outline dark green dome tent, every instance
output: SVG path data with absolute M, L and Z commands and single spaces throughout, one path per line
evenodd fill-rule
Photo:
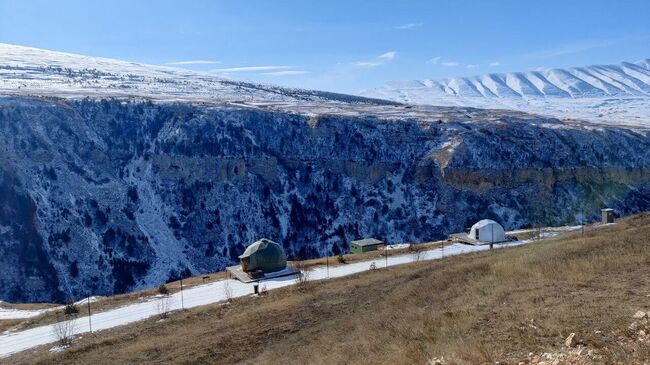
M 243 254 L 239 256 L 242 269 L 245 272 L 261 271 L 267 273 L 278 271 L 286 268 L 286 257 L 282 247 L 277 243 L 264 238 L 253 243 L 247 247 Z

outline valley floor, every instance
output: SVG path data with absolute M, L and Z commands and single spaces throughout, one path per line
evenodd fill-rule
M 423 261 L 413 254 L 390 257 L 389 268 L 356 274 L 369 268 L 367 262 L 344 265 L 330 269 L 330 276 L 339 279 L 312 281 L 303 286 L 290 285 L 294 282 L 273 281 L 266 284 L 268 289 L 277 288 L 260 297 L 247 296 L 252 290 L 240 283 L 231 285 L 233 296 L 245 296 L 228 303 L 219 303 L 173 313 L 167 319 L 151 318 L 154 302 L 140 303 L 123 312 L 124 318 L 145 319 L 132 324 L 99 332 L 94 336 L 86 334 L 63 352 L 49 354 L 50 344 L 0 360 L 15 363 L 217 363 L 349 364 L 356 363 L 426 364 L 431 359 L 444 357 L 446 363 L 475 364 L 499 361 L 533 363 L 546 358 L 561 359 L 566 363 L 642 363 L 650 360 L 650 339 L 629 329 L 634 312 L 650 309 L 650 249 L 650 214 L 628 218 L 617 224 L 586 232 L 584 236 L 577 232 L 512 249 L 485 251 L 452 257 L 453 247 L 445 247 L 445 258 L 433 261 Z M 207 304 L 225 295 L 224 280 L 185 291 L 185 307 Z M 16 337 L 1 336 L 2 350 L 21 343 Z M 564 343 L 569 333 L 575 333 L 575 341 L 568 348 Z M 321 268 L 314 268 L 312 279 L 322 279 Z M 436 250 L 428 250 L 424 260 L 434 258 Z M 98 327 L 102 328 L 101 314 L 94 317 Z M 375 266 L 382 268 L 384 263 L 378 259 Z M 176 297 L 171 305 L 180 306 Z

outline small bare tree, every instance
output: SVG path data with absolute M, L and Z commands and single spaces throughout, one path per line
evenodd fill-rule
M 58 322 L 53 325 L 53 332 L 58 341 L 60 346 L 65 347 L 69 347 L 71 344 L 75 334 L 76 330 L 76 319 L 70 316 L 66 316 L 67 319 Z
M 223 292 L 227 302 L 231 302 L 233 298 L 233 289 L 231 285 L 229 280 L 224 280 L 223 283 Z
M 298 275 L 297 274 L 296 283 L 300 286 L 305 287 L 310 280 L 310 270 L 308 269 L 302 269 Z
M 160 318 L 160 319 L 164 319 L 168 317 L 170 312 L 172 302 L 172 298 L 168 295 L 164 295 L 159 298 L 159 299 L 156 304 L 157 311 Z
M 310 270 L 305 264 L 303 260 L 300 259 L 293 262 L 293 268 L 297 270 L 297 273 L 295 281 L 298 290 L 303 290 L 307 289 L 308 283 L 310 279 Z
M 415 262 L 419 262 L 423 260 L 424 255 L 423 250 L 416 248 L 412 251 L 411 252 L 412 260 Z

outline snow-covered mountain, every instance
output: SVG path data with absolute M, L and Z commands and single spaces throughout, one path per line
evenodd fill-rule
M 70 98 L 87 97 L 140 97 L 163 101 L 222 102 L 273 105 L 291 104 L 296 105 L 317 101 L 322 104 L 342 102 L 371 102 L 375 104 L 391 104 L 380 100 L 371 101 L 361 97 L 327 92 L 279 87 L 227 79 L 207 72 L 197 72 L 180 68 L 157 66 L 98 57 L 93 57 L 21 46 L 0 43 L 0 94 L 53 96 Z
M 601 65 L 563 69 L 552 69 L 536 71 L 490 74 L 471 77 L 450 78 L 441 80 L 407 81 L 390 82 L 379 88 L 362 92 L 363 96 L 382 98 L 407 103 L 513 109 L 568 118 L 581 118 L 608 123 L 616 123 L 633 125 L 650 124 L 650 58 L 634 63 L 624 62 L 618 65 Z
M 183 70 L 4 45 L 0 49 L 0 301 L 60 301 L 154 286 L 183 274 L 208 272 L 233 264 L 246 245 L 263 236 L 282 243 L 289 256 L 308 258 L 347 250 L 350 239 L 373 236 L 390 243 L 417 242 L 440 239 L 483 218 L 495 219 L 509 229 L 535 224 L 576 224 L 584 214 L 595 220 L 603 206 L 611 206 L 621 214 L 650 209 L 650 128 L 636 127 L 625 128 L 543 117 L 515 111 L 402 104 L 353 96 L 240 82 Z

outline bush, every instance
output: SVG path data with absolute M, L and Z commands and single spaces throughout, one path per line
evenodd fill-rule
M 292 262 L 292 266 L 297 272 L 295 281 L 296 287 L 299 291 L 305 291 L 308 287 L 308 283 L 310 280 L 310 270 L 305 264 L 304 260 L 297 260 Z
M 165 284 L 161 284 L 158 288 L 158 292 L 163 295 L 168 295 L 169 293 L 169 291 Z
M 52 326 L 53 333 L 58 341 L 60 346 L 65 347 L 69 347 L 72 343 L 76 330 L 76 319 L 70 319 L 68 320 L 61 320 Z
M 79 310 L 75 304 L 70 300 L 69 300 L 63 310 L 65 315 L 69 316 L 74 315 L 79 313 Z
M 223 283 L 223 292 L 227 302 L 231 302 L 233 298 L 233 289 L 231 285 L 229 280 L 224 280 Z
M 166 296 L 164 296 L 159 299 L 156 304 L 156 308 L 160 319 L 165 319 L 168 317 L 171 310 L 172 302 L 172 297 Z
M 337 261 L 342 264 L 345 264 L 346 262 L 346 260 L 342 253 L 339 253 L 338 258 L 337 256 Z

